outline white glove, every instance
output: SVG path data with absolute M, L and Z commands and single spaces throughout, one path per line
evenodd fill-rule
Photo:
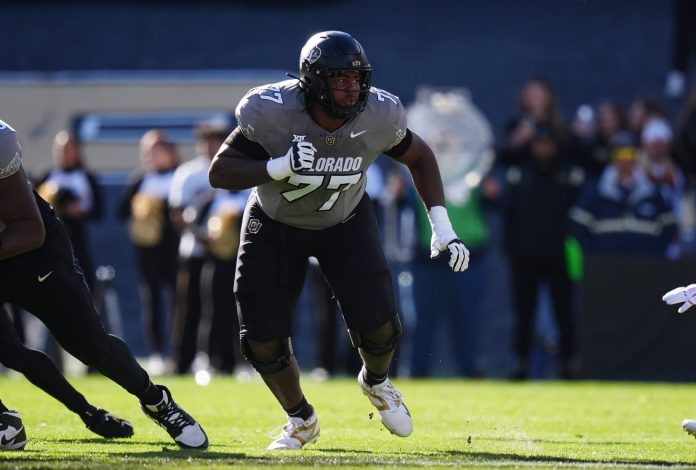
M 662 300 L 668 304 L 671 305 L 684 302 L 678 309 L 678 313 L 683 313 L 696 303 L 696 284 L 691 284 L 686 287 L 678 287 L 670 291 L 663 295 Z
M 294 174 L 297 174 L 312 168 L 317 150 L 311 142 L 304 141 L 294 142 L 285 155 L 280 157 L 273 158 L 267 162 L 267 170 L 270 176 L 275 180 L 282 180 Z
M 442 251 L 449 250 L 450 254 L 449 266 L 455 272 L 462 272 L 468 268 L 469 260 L 469 252 L 463 243 L 457 236 L 453 229 L 446 210 L 443 206 L 432 206 L 428 212 L 428 217 L 432 226 L 431 249 L 430 259 L 438 259 Z

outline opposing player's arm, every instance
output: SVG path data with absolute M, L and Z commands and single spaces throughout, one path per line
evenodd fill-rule
M 402 141 L 386 153 L 397 161 L 407 166 L 411 174 L 416 188 L 427 209 L 429 209 L 434 206 L 445 206 L 445 201 L 444 190 L 436 158 L 432 150 L 423 139 L 409 129 Z
M 270 157 L 260 145 L 244 137 L 238 127 L 231 134 L 213 159 L 209 171 L 209 181 L 213 187 L 231 190 L 238 190 L 247 189 L 273 180 L 267 170 L 267 162 Z
M 5 259 L 13 257 L 40 247 L 45 241 L 45 228 L 29 182 L 24 170 L 20 167 L 17 171 L 6 177 L 0 179 L 0 220 L 5 224 L 5 228 L 0 233 L 0 259 Z

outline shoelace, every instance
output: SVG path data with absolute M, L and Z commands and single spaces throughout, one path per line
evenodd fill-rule
M 282 425 L 280 425 L 275 428 L 269 433 L 269 437 L 274 439 L 278 439 L 284 436 L 288 436 L 288 438 L 297 427 L 297 425 L 291 421 L 290 421 Z
M 275 428 L 269 433 L 269 437 L 275 440 L 284 437 L 291 437 L 294 431 L 300 426 L 304 425 L 304 421 L 300 423 L 296 423 L 292 421 L 288 421 L 286 424 L 280 425 Z
M 387 382 L 381 390 L 376 391 L 372 388 L 374 394 L 380 396 L 384 399 L 393 402 L 396 407 L 403 403 L 403 397 L 401 393 L 395 388 L 391 382 Z
M 182 428 L 187 425 L 191 425 L 191 418 L 182 410 L 175 406 L 170 401 L 167 405 L 166 409 L 161 412 L 163 416 L 163 420 L 172 425 L 178 428 Z

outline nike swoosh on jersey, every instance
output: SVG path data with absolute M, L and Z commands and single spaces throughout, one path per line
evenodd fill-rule
M 350 136 L 350 138 L 354 138 L 359 136 L 367 132 L 367 130 L 362 130 L 364 131 L 356 132 L 351 131 Z
M 53 272 L 54 271 L 51 271 L 46 274 L 42 276 L 40 275 L 37 276 L 37 279 L 39 283 L 41 283 L 45 281 Z

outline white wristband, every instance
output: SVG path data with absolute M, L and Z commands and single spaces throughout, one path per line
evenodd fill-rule
M 272 179 L 277 181 L 282 180 L 293 174 L 288 156 L 284 156 L 278 157 L 272 159 L 267 162 L 266 168 L 268 173 Z
M 456 235 L 453 229 L 445 207 L 441 206 L 432 206 L 427 214 L 430 221 L 433 232 L 440 240 L 441 243 L 446 244 L 456 238 Z

